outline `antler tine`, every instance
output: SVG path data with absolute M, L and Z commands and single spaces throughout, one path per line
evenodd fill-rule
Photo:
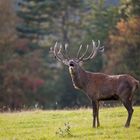
M 49 51 L 49 53 L 51 53 L 52 55 L 53 51 L 53 47 L 51 47 Z
M 61 54 L 62 49 L 62 45 L 61 43 L 59 49 L 58 54 Z
M 92 56 L 91 57 L 92 60 L 96 55 L 98 51 L 103 52 L 104 48 L 105 47 L 100 47 L 100 40 L 98 40 L 98 44 Z
M 90 59 L 93 59 L 96 55 L 100 46 L 100 41 L 98 39 L 98 44 L 96 48 L 95 48 L 93 53 Z
M 58 49 L 58 44 L 57 46 L 58 43 L 56 41 L 54 48 L 54 52 L 53 50 L 54 54 L 55 58 L 56 57 L 58 61 L 62 62 L 67 65 L 68 60 L 67 59 L 62 52 L 63 47 L 61 43 Z
M 99 48 L 98 50 L 101 52 L 104 52 L 104 46 L 100 47 Z
M 98 40 L 98 51 L 103 52 L 104 52 L 104 46 L 101 47 L 100 44 L 100 40 Z
M 67 50 L 68 46 L 68 44 L 65 44 L 63 48 L 62 44 L 60 44 L 60 54 L 63 58 L 64 59 L 69 59 Z M 63 49 L 63 50 L 62 51 L 62 49 Z
M 53 53 L 54 51 L 54 56 L 60 61 L 62 61 L 61 57 L 59 57 L 58 54 L 57 56 L 58 52 L 60 52 L 60 48 L 59 47 L 59 51 L 57 46 L 58 45 L 57 41 L 54 46 L 54 50 Z
M 100 44 L 100 40 L 98 40 L 97 48 L 94 41 L 92 39 L 92 41 L 93 47 L 92 45 L 93 48 L 91 53 L 88 57 L 81 59 L 84 61 L 91 59 L 93 59 L 96 55 L 98 52 L 103 52 L 104 50 L 104 46 L 101 47 Z
M 101 46 L 99 50 L 101 53 L 104 52 L 104 46 L 103 46 L 102 47 Z
M 65 46 L 65 50 L 67 53 L 68 46 L 67 42 L 64 46 Z
M 66 56 L 69 60 L 68 48 L 68 45 L 67 43 L 64 45 Z
M 95 48 L 95 43 L 92 39 L 92 45 L 93 43 L 92 47 L 92 51 L 88 57 L 84 58 L 83 57 L 83 61 L 91 59 L 91 58 L 94 53 L 96 46 Z
M 98 40 L 98 48 L 97 46 L 98 51 L 103 52 L 104 50 L 104 46 L 101 47 L 100 44 L 100 40 Z
M 83 46 L 82 44 L 81 44 L 78 51 L 77 56 L 78 60 L 79 58 L 80 52 Z
M 78 58 L 80 62 L 83 58 L 84 58 L 87 53 L 88 49 L 89 49 L 89 45 L 87 45 L 86 48 L 85 52 L 83 54 L 80 58 Z
M 62 43 L 59 47 L 59 49 L 57 44 L 58 44 L 56 41 L 54 48 L 54 54 L 57 59 L 61 62 L 63 62 L 64 58 L 62 57 L 64 57 L 61 51 L 62 51 Z M 58 49 L 58 50 L 57 51 L 57 49 Z M 60 55 L 61 55 L 61 56 L 60 57 Z

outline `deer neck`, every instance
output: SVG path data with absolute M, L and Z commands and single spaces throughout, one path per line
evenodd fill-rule
M 70 69 L 70 73 L 72 80 L 73 84 L 76 89 L 80 89 L 84 90 L 86 88 L 86 84 L 87 78 L 86 77 L 86 73 L 80 66 L 80 69 L 79 67 L 77 71 L 73 73 L 73 71 L 72 73 Z

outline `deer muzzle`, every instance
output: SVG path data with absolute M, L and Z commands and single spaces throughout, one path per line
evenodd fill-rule
M 72 61 L 70 61 L 69 64 L 70 67 L 74 67 L 74 62 Z

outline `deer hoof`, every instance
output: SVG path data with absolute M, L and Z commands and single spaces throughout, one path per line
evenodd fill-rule
M 126 124 L 125 123 L 125 128 L 129 128 L 130 125 Z

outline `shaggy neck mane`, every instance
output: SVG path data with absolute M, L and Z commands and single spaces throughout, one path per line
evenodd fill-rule
M 81 68 L 79 68 L 77 72 L 72 74 L 71 75 L 72 81 L 75 88 L 80 89 L 84 89 L 84 88 L 86 85 L 86 80 L 87 82 L 86 77 L 86 72 Z

